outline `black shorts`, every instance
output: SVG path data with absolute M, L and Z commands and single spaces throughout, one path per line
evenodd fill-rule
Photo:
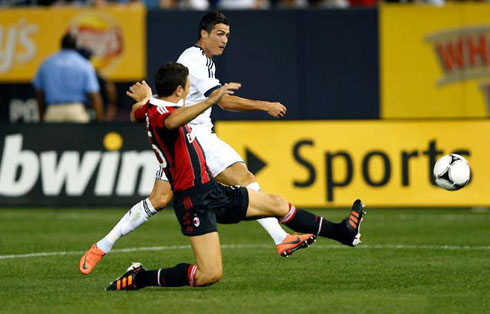
M 226 224 L 237 223 L 245 219 L 249 201 L 247 188 L 235 186 L 225 186 L 213 180 L 201 186 L 184 191 L 174 193 L 174 207 L 176 216 L 181 226 L 182 233 L 187 236 L 197 236 L 212 232 L 217 231 L 217 223 Z

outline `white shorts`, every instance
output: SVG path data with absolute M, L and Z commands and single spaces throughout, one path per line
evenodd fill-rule
M 219 138 L 217 136 L 215 133 L 196 132 L 196 137 L 201 145 L 203 149 L 205 156 L 206 161 L 208 168 L 211 173 L 212 177 L 216 177 L 223 171 L 234 164 L 239 162 L 244 163 L 244 162 L 240 155 L 229 145 Z
M 213 178 L 229 167 L 238 162 L 244 163 L 244 162 L 240 155 L 229 145 L 217 137 L 216 133 L 197 133 L 195 134 L 204 152 L 207 166 Z M 155 178 L 156 180 L 169 181 L 165 174 L 161 165 L 160 165 L 156 173 Z

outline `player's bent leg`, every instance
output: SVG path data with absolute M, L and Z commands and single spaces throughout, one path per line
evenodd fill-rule
M 190 237 L 191 246 L 193 250 L 197 267 L 194 280 L 193 279 L 194 286 L 205 286 L 213 284 L 221 280 L 223 273 L 220 243 L 218 232 L 213 232 L 202 235 Z
M 260 191 L 260 187 L 254 175 L 249 171 L 241 158 L 232 147 L 214 135 L 198 138 L 205 151 L 207 163 L 214 178 L 221 183 L 231 186 L 238 185 Z M 256 220 L 266 231 L 270 235 L 274 242 L 277 250 L 280 256 L 288 256 L 292 251 L 288 248 L 296 245 L 296 249 L 304 247 L 302 243 L 296 244 L 296 236 L 292 239 L 293 236 L 284 231 L 276 218 L 261 218 Z
M 122 276 L 110 283 L 106 290 L 135 290 L 150 286 L 174 287 L 187 286 L 201 287 L 210 285 L 219 281 L 222 277 L 222 261 L 219 237 L 217 232 L 211 232 L 203 235 L 190 237 L 191 246 L 195 255 L 196 265 L 181 263 L 172 268 L 152 270 L 147 270 L 139 263 L 133 263 Z
M 137 203 L 127 212 L 107 235 L 91 247 L 80 259 L 79 268 L 82 274 L 87 275 L 89 274 L 100 260 L 104 256 L 111 250 L 114 245 L 121 237 L 130 233 L 146 222 L 150 217 L 157 213 L 157 211 L 164 209 L 170 200 L 173 194 L 172 193 L 170 184 L 166 181 L 156 179 L 150 197 Z

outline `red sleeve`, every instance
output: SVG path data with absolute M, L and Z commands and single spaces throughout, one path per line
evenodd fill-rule
M 145 105 L 138 107 L 134 112 L 134 117 L 136 121 L 140 122 L 144 120 L 145 118 L 145 114 L 147 110 L 149 104 L 149 100 Z

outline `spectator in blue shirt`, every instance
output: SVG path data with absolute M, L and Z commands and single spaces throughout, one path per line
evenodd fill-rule
M 70 34 L 66 34 L 61 41 L 61 52 L 47 58 L 41 65 L 37 73 L 33 83 L 36 90 L 36 96 L 38 103 L 40 117 L 41 121 L 48 122 L 64 122 L 87 123 L 91 120 L 84 105 L 88 99 L 95 111 L 97 121 L 103 121 L 103 116 L 102 103 L 95 70 L 92 64 L 80 55 L 76 49 L 76 38 Z

